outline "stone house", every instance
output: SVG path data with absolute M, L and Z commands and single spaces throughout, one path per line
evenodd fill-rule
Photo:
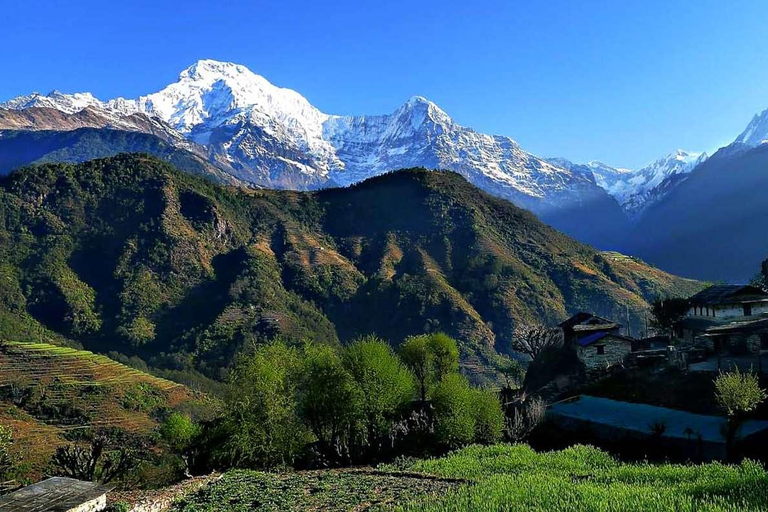
M 621 325 L 617 323 L 590 313 L 580 312 L 558 325 L 563 329 L 565 344 L 574 348 L 579 360 L 584 366 L 588 374 L 605 371 L 622 364 L 632 351 L 633 339 L 620 334 Z
M 768 351 L 768 293 L 758 288 L 747 285 L 721 285 L 708 288 L 690 298 L 690 307 L 686 317 L 679 322 L 676 329 L 678 335 L 685 344 L 703 349 L 709 354 L 750 355 L 759 356 L 761 352 Z
M 112 488 L 100 484 L 62 477 L 54 477 L 23 488 L 10 494 L 0 497 L 0 512 L 99 512 L 105 510 L 107 503 L 107 492 Z

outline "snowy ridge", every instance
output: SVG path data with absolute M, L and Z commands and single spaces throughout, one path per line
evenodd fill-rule
M 762 112 L 755 115 L 745 130 L 735 141 L 736 142 L 754 147 L 764 143 L 768 143 L 768 108 Z

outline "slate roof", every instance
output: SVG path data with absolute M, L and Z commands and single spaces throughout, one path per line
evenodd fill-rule
M 10 494 L 0 497 L 0 511 L 5 512 L 65 512 L 100 497 L 110 491 L 111 487 L 64 477 L 54 477 L 23 488 Z
M 713 305 L 764 300 L 768 300 L 768 294 L 759 288 L 747 285 L 716 285 L 705 289 L 691 297 L 689 300 L 691 304 L 704 305 Z
M 706 331 L 709 333 L 715 333 L 719 334 L 735 332 L 755 332 L 755 331 L 768 329 L 768 318 L 764 317 L 759 317 L 753 320 L 737 321 L 728 323 L 724 325 L 713 326 Z
M 573 331 L 578 333 L 587 332 L 604 331 L 608 331 L 620 328 L 620 324 L 613 322 L 610 323 L 585 325 L 578 324 L 573 326 Z

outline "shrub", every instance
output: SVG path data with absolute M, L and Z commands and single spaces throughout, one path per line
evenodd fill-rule
M 519 443 L 527 439 L 536 426 L 542 422 L 546 413 L 546 403 L 541 399 L 537 397 L 530 398 L 523 396 L 518 402 L 513 405 L 512 414 L 506 418 L 505 425 L 505 435 L 508 440 L 514 443 Z
M 395 416 L 404 409 L 413 397 L 414 385 L 413 377 L 386 342 L 372 336 L 358 340 L 345 349 L 343 355 L 344 366 L 359 388 L 362 399 L 361 405 L 368 447 L 374 452 L 378 450 L 381 441 L 390 431 Z
M 281 342 L 274 342 L 257 349 L 253 356 L 241 359 L 235 366 L 230 379 L 231 391 L 227 400 L 228 408 L 224 423 L 228 434 L 224 448 L 226 456 L 232 464 L 239 466 L 260 467 L 272 467 L 292 464 L 308 440 L 308 432 L 297 415 L 296 389 L 298 373 L 301 361 L 299 353 Z
M 721 372 L 715 380 L 716 395 L 716 399 L 718 403 L 726 412 L 730 416 L 736 416 L 744 414 L 753 410 L 762 402 L 766 399 L 766 391 L 759 387 L 759 382 L 756 375 L 749 373 L 741 373 L 738 368 L 734 368 L 734 370 L 726 373 Z

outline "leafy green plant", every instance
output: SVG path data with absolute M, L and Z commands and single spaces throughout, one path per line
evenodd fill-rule
M 225 421 L 226 441 L 224 447 L 227 459 L 235 466 L 270 467 L 291 465 L 309 439 L 309 433 L 297 414 L 297 388 L 302 362 L 300 352 L 278 341 L 257 348 L 253 356 L 242 356 L 232 373 Z
M 374 452 L 378 451 L 382 442 L 391 429 L 392 423 L 397 414 L 403 411 L 412 398 L 414 391 L 414 381 L 413 376 L 396 355 L 389 344 L 373 336 L 368 336 L 354 342 L 343 351 L 343 364 L 359 388 L 362 399 L 361 404 L 367 447 Z

